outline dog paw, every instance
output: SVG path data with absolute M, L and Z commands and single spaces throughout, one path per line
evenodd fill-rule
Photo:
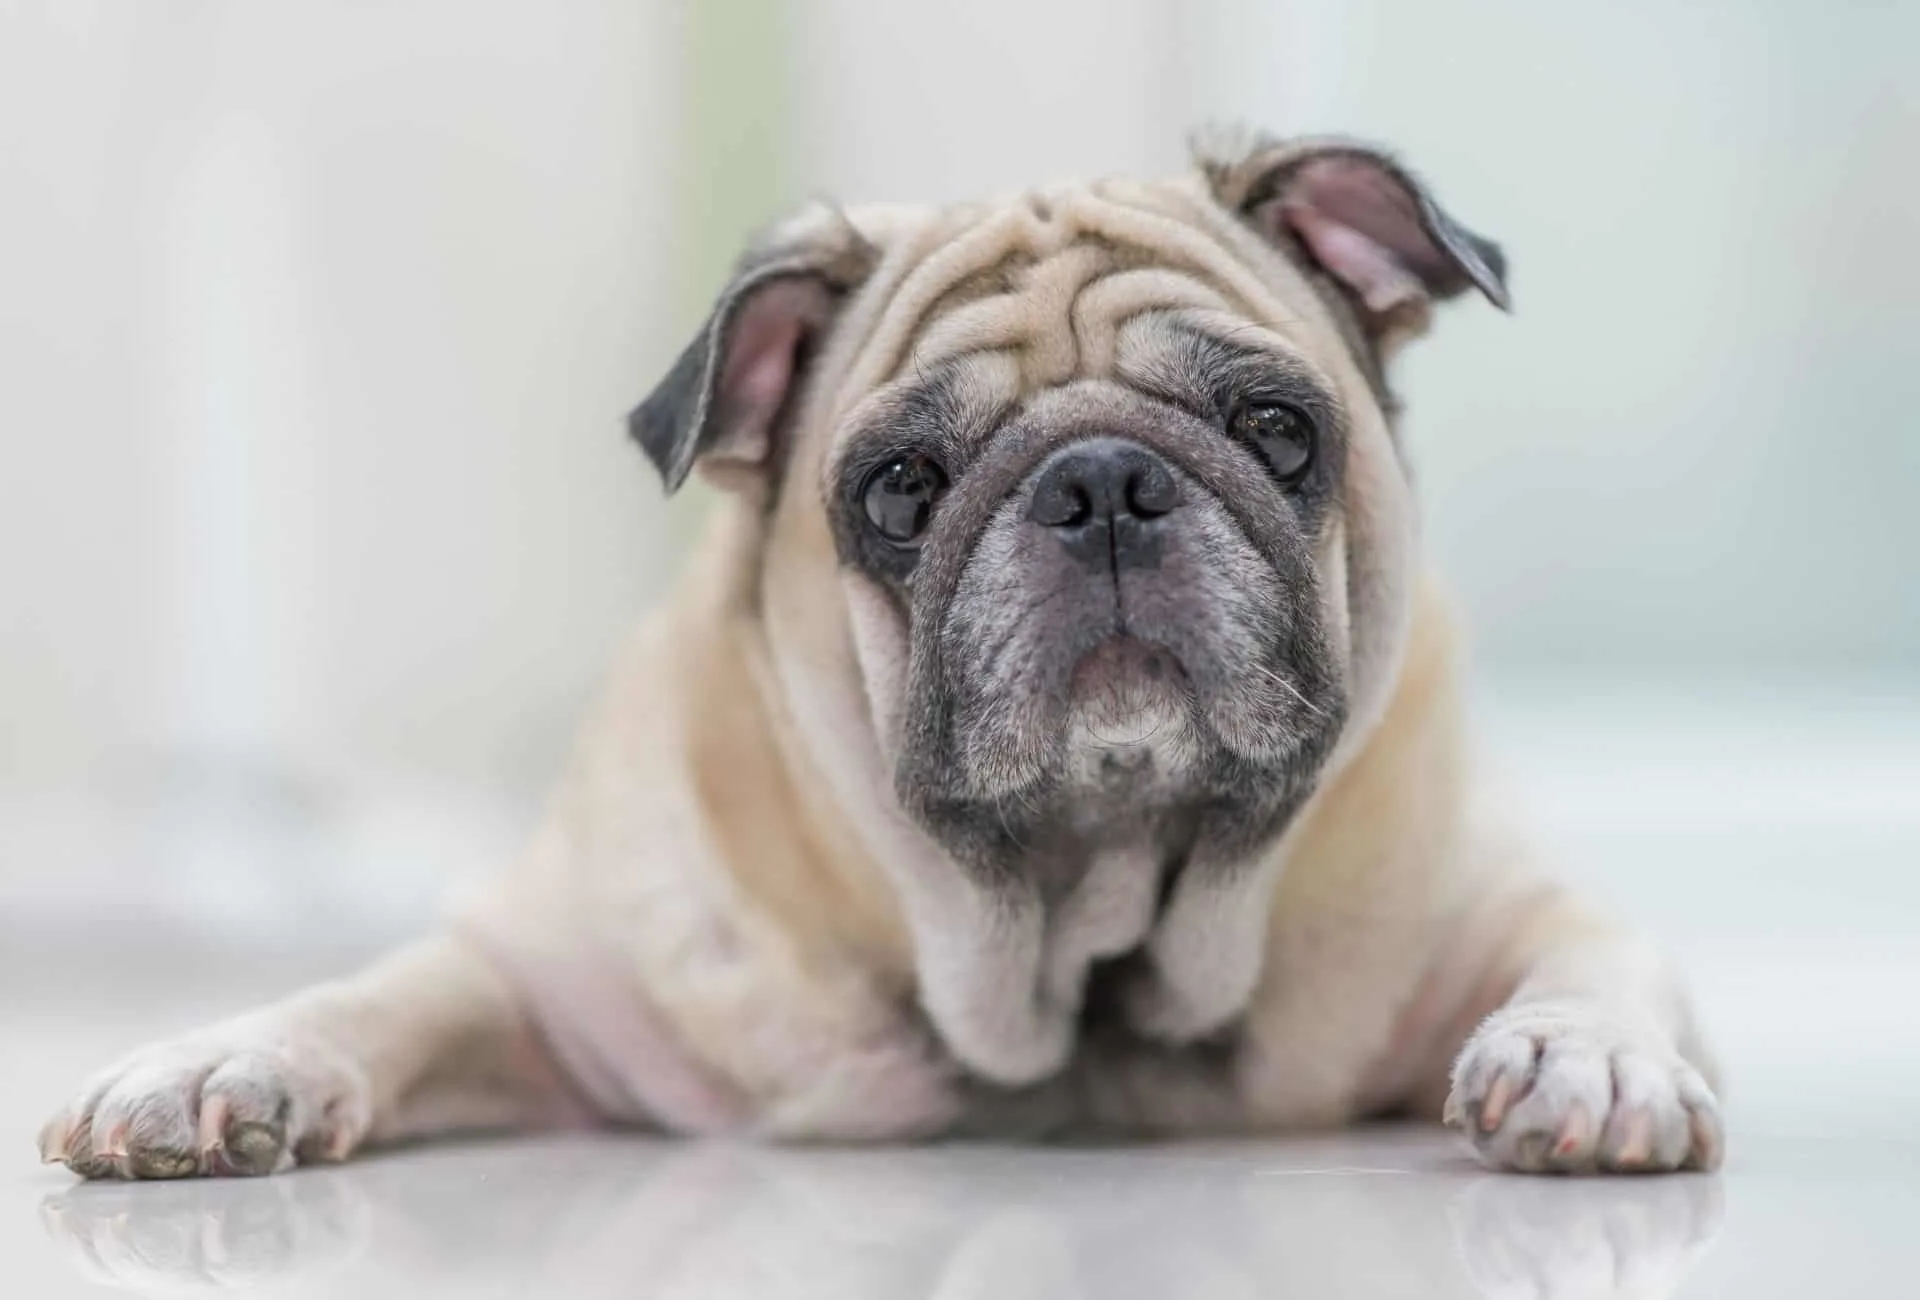
M 1707 1083 L 1658 1032 L 1625 1022 L 1590 1004 L 1559 1002 L 1504 1008 L 1485 1021 L 1468 1041 L 1455 1064 L 1444 1119 L 1467 1135 L 1482 1161 L 1492 1167 L 1529 1172 L 1651 1172 L 1717 1168 L 1723 1155 L 1724 1137 L 1717 1103 Z
M 298 1162 L 343 1159 L 363 1138 L 372 1118 L 368 1084 L 360 1071 L 326 1045 L 278 1026 L 242 1024 L 142 1049 L 90 1080 L 70 1107 L 49 1121 L 39 1136 L 42 1160 L 62 1164 L 86 1178 L 162 1179 L 210 1175 L 257 1175 L 283 1171 Z

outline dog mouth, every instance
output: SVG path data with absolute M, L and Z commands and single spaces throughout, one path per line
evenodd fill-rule
M 1157 733 L 1191 710 L 1192 687 L 1183 665 L 1173 651 L 1121 630 L 1086 652 L 1071 671 L 1066 695 L 1075 730 L 1095 745 L 1109 749 L 1135 748 L 1151 743 Z
M 1069 676 L 1068 695 L 1073 702 L 1093 701 L 1115 694 L 1124 694 L 1144 688 L 1163 688 L 1185 685 L 1186 674 L 1177 656 L 1165 647 L 1150 643 L 1124 629 L 1120 629 L 1082 655 Z

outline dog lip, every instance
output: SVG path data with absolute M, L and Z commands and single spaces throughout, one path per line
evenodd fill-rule
M 1080 656 L 1070 673 L 1069 695 L 1080 699 L 1093 691 L 1133 686 L 1157 687 L 1182 682 L 1186 676 L 1184 665 L 1168 648 L 1138 637 L 1121 622 L 1111 633 Z

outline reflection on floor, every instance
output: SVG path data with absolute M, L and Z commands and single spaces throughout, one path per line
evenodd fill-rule
M 1725 1176 L 1549 1181 L 1483 1174 L 1465 1163 L 1444 1133 L 1387 1131 L 1244 1145 L 1089 1151 L 958 1148 L 887 1152 L 784 1150 L 587 1137 L 418 1150 L 259 1182 L 77 1185 L 50 1176 L 39 1189 L 40 1240 L 29 1240 L 19 1196 L 0 1203 L 10 1273 L 34 1297 L 79 1293 L 87 1282 L 141 1289 L 262 1286 L 281 1296 L 510 1296 L 883 1300 L 1104 1300 L 1109 1297 L 1451 1296 L 1894 1295 L 1885 1284 L 1920 1267 L 1910 1225 L 1920 1203 L 1920 1151 L 1770 1142 L 1748 1150 Z
M 262 1185 L 83 1186 L 50 1193 L 41 1212 L 56 1249 L 83 1275 L 123 1283 L 298 1280 L 314 1294 L 368 1294 L 367 1281 L 395 1294 L 457 1294 L 478 1285 L 499 1293 L 580 1297 L 644 1294 L 759 1297 L 1069 1297 L 1351 1293 L 1343 1279 L 1384 1293 L 1473 1294 L 1543 1272 L 1659 1280 L 1678 1276 L 1721 1224 L 1723 1190 L 1715 1179 L 1541 1185 L 1473 1174 L 1432 1134 L 1304 1141 L 1275 1147 L 1057 1153 L 959 1149 L 884 1155 L 584 1140 L 424 1152 Z

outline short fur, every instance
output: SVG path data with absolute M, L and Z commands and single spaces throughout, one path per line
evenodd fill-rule
M 360 976 L 135 1056 L 97 1077 L 42 1134 L 43 1153 L 89 1176 L 264 1172 L 394 1138 L 464 1128 L 599 1121 L 792 1138 L 892 1139 L 954 1133 L 1245 1131 L 1444 1112 L 1491 1165 L 1531 1170 L 1712 1168 L 1724 1147 L 1706 1059 L 1675 976 L 1649 947 L 1597 920 L 1542 876 L 1478 799 L 1462 746 L 1454 631 L 1415 550 L 1415 511 L 1385 378 L 1393 354 L 1428 326 L 1433 303 L 1471 288 L 1505 306 L 1505 258 L 1451 218 L 1398 162 L 1354 142 L 1256 140 L 1170 181 L 1106 180 L 965 207 L 812 210 L 776 229 L 749 254 L 701 333 L 632 423 L 670 490 L 698 468 L 729 494 L 674 598 L 650 619 L 622 660 L 530 851 L 436 936 Z M 878 536 L 863 505 L 874 469 L 910 453 L 934 456 L 949 484 L 911 547 Z M 1236 420 L 1249 401 L 1285 404 L 1316 431 L 1308 469 L 1281 475 Z M 1101 456 L 1155 483 L 1160 505 L 1054 518 Z

